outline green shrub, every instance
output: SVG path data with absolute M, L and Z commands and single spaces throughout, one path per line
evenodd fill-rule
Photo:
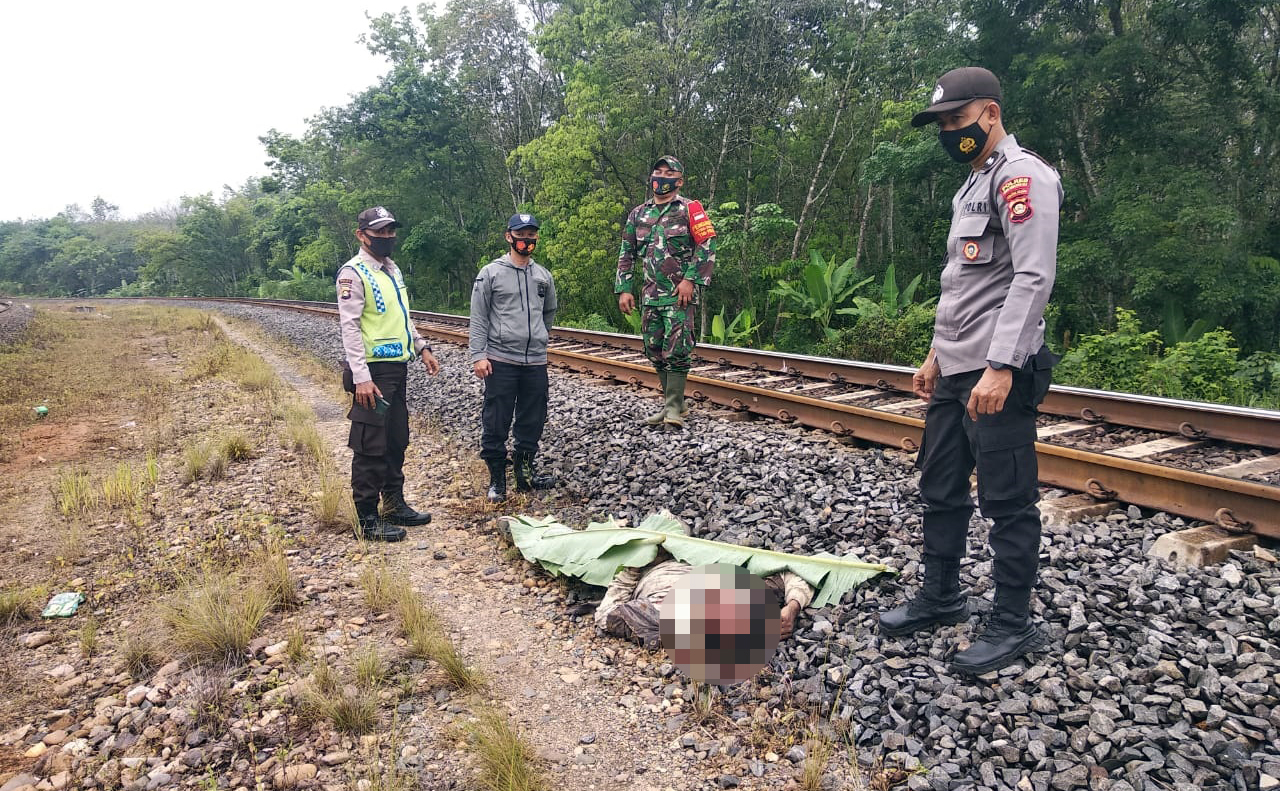
M 911 304 L 905 307 L 896 318 L 876 310 L 864 313 L 854 326 L 837 331 L 835 337 L 818 344 L 814 352 L 819 355 L 876 363 L 918 366 L 928 354 L 932 339 L 935 311 L 932 305 Z

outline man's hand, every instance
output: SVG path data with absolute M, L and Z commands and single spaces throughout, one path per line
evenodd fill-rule
M 633 294 L 629 292 L 625 292 L 618 295 L 618 305 L 619 309 L 623 314 L 628 315 L 634 310 L 635 304 L 635 300 Z
M 1013 375 L 1011 369 L 994 370 L 988 367 L 972 391 L 966 407 L 970 419 L 977 421 L 979 414 L 996 414 L 1002 410 L 1011 388 Z
M 371 381 L 356 383 L 356 388 L 355 399 L 358 404 L 366 408 L 371 409 L 375 409 L 375 398 L 381 398 L 382 394 L 379 388 Z
M 440 371 L 440 365 L 437 359 L 430 350 L 424 349 L 421 355 L 422 361 L 429 375 L 434 376 Z
M 677 297 L 677 307 L 686 307 L 693 299 L 695 287 L 693 282 L 688 279 L 683 279 L 677 284 L 675 292 Z
M 799 603 L 794 601 L 788 601 L 781 611 L 780 622 L 780 638 L 785 640 L 790 637 L 794 630 L 795 622 L 801 608 Z
M 476 377 L 482 380 L 492 374 L 492 366 L 489 360 L 485 359 L 480 360 L 475 362 L 473 366 L 473 370 Z
M 932 352 L 926 361 L 913 376 L 912 384 L 914 394 L 925 402 L 931 401 L 940 372 L 940 368 Z

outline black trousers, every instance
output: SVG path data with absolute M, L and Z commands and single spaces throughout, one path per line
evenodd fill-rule
M 352 421 L 348 444 L 353 452 L 352 467 L 352 484 L 353 500 L 358 503 L 377 503 L 381 492 L 402 492 L 404 483 L 403 464 L 409 440 L 408 414 L 406 397 L 407 363 L 374 362 L 367 364 L 373 381 L 390 405 L 384 415 L 353 402 L 348 418 Z
M 993 577 L 998 585 L 1030 589 L 1036 580 L 1041 529 L 1037 463 L 1035 453 L 1037 407 L 1047 392 L 1056 357 L 1045 348 L 1022 369 L 1014 371 L 1011 389 L 1001 412 L 971 420 L 965 411 L 968 399 L 984 370 L 940 377 L 926 413 L 924 437 L 917 464 L 921 470 L 920 490 L 924 505 L 924 545 L 926 559 L 958 560 L 966 553 L 968 525 L 973 509 L 969 479 L 976 466 L 979 507 L 983 516 L 994 521 L 988 539 L 994 556 Z
M 523 453 L 536 454 L 546 421 L 548 409 L 548 373 L 546 365 L 518 365 L 491 360 L 492 372 L 486 379 L 482 415 L 482 446 L 480 456 L 487 461 L 505 459 L 508 434 L 514 434 L 514 451 Z

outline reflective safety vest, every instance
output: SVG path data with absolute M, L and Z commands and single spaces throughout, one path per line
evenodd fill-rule
M 398 278 L 394 278 L 383 269 L 372 270 L 362 261 L 357 259 L 351 264 L 363 281 L 365 298 L 360 324 L 365 353 L 366 362 L 405 362 L 415 357 L 410 326 L 406 285 Z

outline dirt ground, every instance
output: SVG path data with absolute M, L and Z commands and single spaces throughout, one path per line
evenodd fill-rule
M 65 381 L 45 420 L 27 419 L 20 403 L 6 413 L 11 438 L 0 461 L 0 592 L 33 591 L 40 607 L 52 592 L 81 591 L 87 600 L 72 619 L 20 619 L 0 630 L 0 790 L 321 788 L 385 791 L 479 787 L 477 752 L 466 731 L 482 705 L 502 711 L 532 750 L 547 788 L 606 789 L 798 788 L 804 780 L 807 715 L 765 706 L 775 692 L 765 683 L 752 687 L 746 717 L 731 718 L 725 705 L 694 706 L 696 691 L 662 656 L 596 633 L 588 619 L 565 618 L 565 588 L 525 564 L 496 533 L 496 510 L 485 503 L 483 465 L 423 422 L 415 420 L 407 494 L 435 517 L 400 544 L 372 547 L 320 526 L 326 469 L 342 477 L 349 464 L 344 413 L 331 384 L 313 379 L 321 371 L 267 346 L 252 328 L 170 311 L 160 320 L 141 310 L 136 316 L 67 314 L 36 329 L 66 334 L 90 347 L 63 368 L 32 372 L 50 382 L 76 374 L 82 397 Z M 251 580 L 271 552 L 280 552 L 294 581 L 298 602 L 269 608 L 245 648 L 227 662 L 208 662 L 176 649 L 173 612 L 207 594 L 210 579 Z M 362 590 L 365 569 L 380 563 L 401 571 L 444 624 L 464 658 L 486 681 L 480 693 L 464 695 L 433 662 L 411 657 L 392 617 L 372 611 Z M 361 735 L 306 713 L 305 691 L 331 667 L 344 693 L 364 695 L 376 705 L 376 724 Z M 143 481 L 136 500 L 122 507 L 93 506 L 65 513 L 67 481 L 76 474 L 100 490 L 124 465 Z M 328 459 L 312 459 L 288 433 L 287 413 L 298 405 L 309 407 Z M 220 368 L 228 343 L 253 351 L 279 378 L 261 389 L 247 372 Z M 218 474 L 189 475 L 198 447 L 230 447 L 234 438 L 249 445 Z M 858 787 L 860 775 L 834 760 L 803 787 Z M 384 670 L 378 682 L 356 682 L 360 657 L 376 653 Z M 541 503 L 514 497 L 505 510 L 537 513 Z

